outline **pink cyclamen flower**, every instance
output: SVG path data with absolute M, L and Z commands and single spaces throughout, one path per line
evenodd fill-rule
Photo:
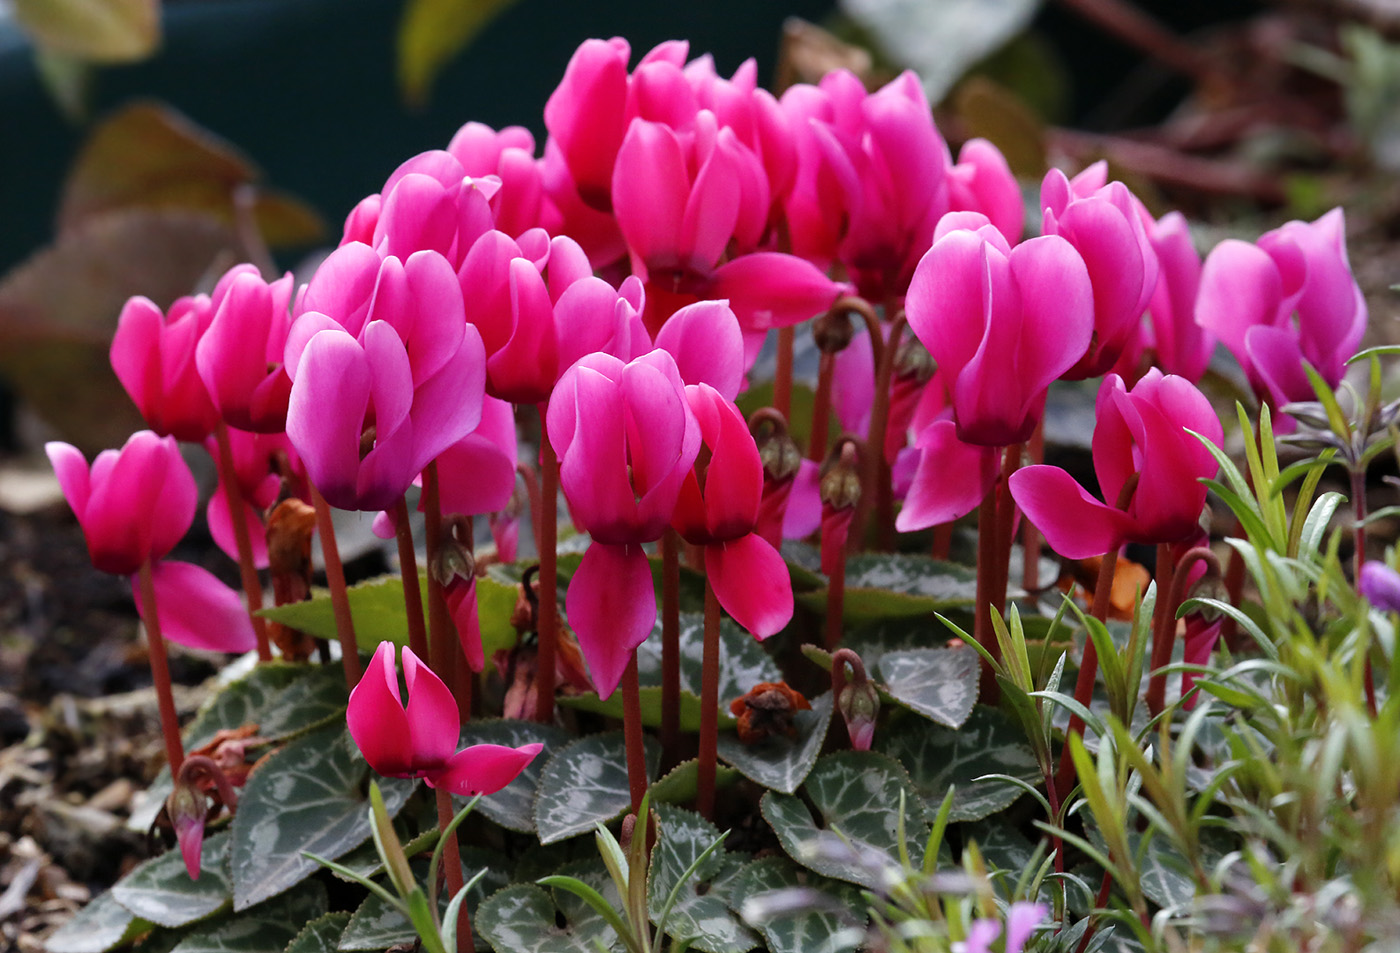
M 644 641 L 655 623 L 656 611 L 652 577 L 640 544 L 659 539 L 669 525 L 680 491 L 701 447 L 701 430 L 686 400 L 683 383 L 672 356 L 657 349 L 626 364 L 611 355 L 595 354 L 583 358 L 564 374 L 548 404 L 547 433 L 560 461 L 560 481 L 575 525 L 593 539 L 567 589 L 566 610 L 601 697 L 613 693 L 635 648 Z
M 253 265 L 239 265 L 223 275 L 211 296 L 212 320 L 195 347 L 195 365 L 212 402 L 230 427 L 257 433 L 283 433 L 291 381 L 283 367 L 284 350 L 291 319 L 292 274 L 268 284 Z
M 549 97 L 544 110 L 544 124 L 559 147 L 582 201 L 599 210 L 610 211 L 613 164 L 627 129 L 628 63 L 631 49 L 624 39 L 614 38 L 610 40 L 592 39 L 584 41 L 572 56 L 560 84 Z
M 755 532 L 763 489 L 763 467 L 754 439 L 737 407 L 707 383 L 686 386 L 685 397 L 698 422 L 704 446 L 711 451 L 702 488 L 694 470 L 686 475 L 671 523 L 688 543 L 703 546 L 707 578 L 721 606 L 743 627 L 760 640 L 781 630 L 792 617 L 793 603 L 790 574 L 785 563 L 774 547 Z
M 114 372 L 152 430 L 161 435 L 173 435 L 179 440 L 199 442 L 211 433 L 220 417 L 198 372 L 195 357 L 197 344 L 213 320 L 213 309 L 208 295 L 179 298 L 165 315 L 151 300 L 140 296 L 129 299 L 122 310 L 110 350 L 110 359 Z
M 348 215 L 342 245 L 358 242 L 371 246 L 380 256 L 406 258 L 419 251 L 433 250 L 447 258 L 456 267 L 479 236 L 494 226 L 494 213 L 489 204 L 502 185 L 496 176 L 471 177 L 454 154 L 441 150 L 430 150 L 406 160 L 388 178 L 381 193 L 367 197 Z
M 298 318 L 289 335 L 286 357 L 293 379 L 286 432 L 304 463 L 308 477 L 331 505 L 346 509 L 385 509 L 394 505 L 427 464 L 479 425 L 485 381 L 485 358 L 479 332 L 465 323 L 461 290 L 450 265 L 436 251 L 417 252 L 404 262 L 392 257 L 381 261 L 364 245 L 347 245 L 326 260 L 339 258 L 335 271 L 346 278 L 345 287 L 328 289 L 311 282 L 301 303 L 323 303 L 333 308 L 330 312 L 307 311 Z
M 918 264 L 905 305 L 910 327 L 930 352 L 945 380 L 960 441 L 983 446 L 1005 446 L 1029 439 L 1042 412 L 1049 384 L 1071 367 L 1087 350 L 1093 330 L 1093 293 L 1085 263 L 1067 241 L 1057 236 L 1042 236 L 1010 248 L 1004 236 L 982 216 L 954 212 L 948 223 L 981 222 L 976 229 L 940 226 L 937 240 Z
M 1203 267 L 1195 313 L 1197 323 L 1214 332 L 1238 360 L 1259 398 L 1277 408 L 1288 402 L 1316 399 L 1303 367 L 1305 360 L 1331 385 L 1336 387 L 1366 328 L 1367 306 L 1347 261 L 1344 212 L 1338 207 L 1312 223 L 1293 221 L 1262 236 L 1255 244 L 1227 239 L 1210 252 Z
M 266 533 L 263 515 L 276 501 L 282 486 L 281 459 L 285 459 L 295 482 L 304 482 L 299 476 L 300 460 L 285 433 L 255 433 L 229 428 L 228 434 L 234 469 L 243 502 L 243 518 L 248 528 L 253 560 L 256 568 L 266 568 L 268 564 Z M 228 490 L 221 477 L 206 509 L 206 520 L 215 543 L 231 558 L 238 559 L 233 516 L 230 511 Z M 205 440 L 206 448 L 213 457 L 219 452 L 213 436 Z M 305 494 L 306 488 L 302 485 L 299 490 L 293 486 L 293 492 Z
M 1180 376 L 1196 384 L 1206 370 L 1216 343 L 1216 334 L 1195 322 L 1196 302 L 1202 274 L 1202 260 L 1194 245 L 1186 220 L 1179 212 L 1170 212 L 1153 225 L 1149 235 L 1159 263 L 1158 284 L 1149 305 L 1151 344 L 1155 351 L 1155 363 L 1164 373 Z
M 1107 165 L 1095 165 L 1071 181 L 1058 169 L 1049 170 L 1042 183 L 1043 233 L 1067 238 L 1086 264 L 1093 289 L 1094 331 L 1091 343 L 1079 361 L 1063 375 L 1072 380 L 1101 375 L 1111 368 L 1137 333 L 1158 281 L 1158 261 L 1146 229 L 1153 223 L 1140 203 L 1120 181 L 1103 184 Z
M 248 651 L 255 643 L 251 623 L 237 595 L 202 567 L 163 560 L 192 524 L 197 498 L 194 479 L 181 456 L 175 439 L 144 431 L 134 434 L 120 450 L 103 450 L 89 467 L 81 452 L 67 443 L 51 442 L 45 448 L 63 492 L 83 530 L 94 566 L 104 572 L 132 577 L 133 591 L 142 564 L 151 563 L 160 623 L 164 636 L 187 646 L 227 652 Z M 144 614 L 145 608 L 138 596 L 137 609 Z
M 1188 429 L 1218 445 L 1223 439 L 1222 424 L 1207 399 L 1186 379 L 1163 374 L 1154 368 L 1130 392 L 1115 374 L 1105 379 L 1098 394 L 1092 456 L 1099 485 L 1107 504 L 1094 499 L 1064 470 L 1049 465 L 1021 468 L 1010 480 L 1012 496 L 1057 552 L 1074 560 L 1104 554 L 1129 541 L 1152 544 L 1177 542 L 1196 535 L 1207 489 L 1200 480 L 1215 476 L 1218 466 L 1208 449 Z M 1138 481 L 1125 510 L 1114 506 L 1127 482 L 1136 475 Z
M 1008 908 L 1005 919 L 1006 933 L 1002 953 L 1021 953 L 1027 940 L 1044 921 L 1050 910 L 1043 904 L 1017 901 Z M 1001 924 L 992 919 L 977 919 L 970 925 L 967 938 L 961 945 L 961 953 L 991 953 L 991 944 L 1001 933 Z
M 409 701 L 405 708 L 400 695 L 393 642 L 381 642 L 362 679 L 351 693 L 346 716 L 349 731 L 371 768 L 383 776 L 423 778 L 429 787 L 442 788 L 460 797 L 496 793 L 515 779 L 543 747 L 539 742 L 513 748 L 485 743 L 456 750 L 460 729 L 460 713 L 453 696 L 441 680 L 407 646 L 401 651 Z
M 535 158 L 535 139 L 525 127 L 511 126 L 498 131 L 479 122 L 469 122 L 460 128 L 446 149 L 460 164 L 467 176 L 477 178 L 494 175 L 500 179 L 500 187 L 491 198 L 495 227 L 511 235 L 519 235 L 539 225 L 543 194 L 543 170 Z

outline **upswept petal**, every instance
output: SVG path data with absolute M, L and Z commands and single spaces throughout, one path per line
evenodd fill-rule
M 120 452 L 106 450 L 94 463 L 90 479 L 90 495 L 81 521 L 94 565 L 101 571 L 119 575 L 135 574 L 143 561 L 162 559 L 192 525 L 196 499 L 193 476 L 181 458 L 174 438 L 161 438 L 149 431 L 142 431 L 130 437 Z
M 847 287 L 832 280 L 810 262 L 792 255 L 776 252 L 756 252 L 737 257 L 719 267 L 713 274 L 707 297 L 728 300 L 743 331 L 764 331 L 771 327 L 786 327 L 795 325 L 827 310 Z
M 1159 280 L 1149 307 L 1158 364 L 1165 373 L 1179 375 L 1194 383 L 1203 375 L 1215 343 L 1215 334 L 1195 322 L 1195 305 L 1201 280 L 1202 260 L 1191 239 L 1186 219 L 1178 212 L 1170 212 L 1157 222 L 1150 236 L 1159 264 Z
M 975 138 L 966 142 L 960 150 L 957 165 L 948 171 L 951 209 L 982 211 L 1009 243 L 1019 242 L 1023 234 L 1025 209 L 1019 186 L 1003 154 L 989 140 Z
M 610 697 L 620 681 L 635 649 L 648 637 L 656 621 L 656 604 L 650 567 L 640 545 L 607 545 L 594 538 L 569 584 L 566 596 L 566 610 L 569 623 L 575 631 L 594 684 L 601 698 Z
M 666 126 L 636 118 L 632 123 L 618 153 L 612 180 L 612 201 L 616 218 L 634 261 L 644 262 L 648 270 L 674 268 L 683 264 L 683 254 L 689 251 L 679 245 L 691 183 L 682 146 L 675 133 Z
M 665 350 L 674 357 L 682 379 L 689 385 L 704 383 L 714 388 L 727 400 L 735 400 L 742 385 L 744 373 L 744 348 L 738 320 L 726 300 L 706 300 L 682 307 L 666 321 L 656 339 L 655 346 Z
M 444 255 L 452 254 L 457 232 L 455 193 L 460 186 L 451 191 L 435 178 L 419 173 L 411 173 L 386 186 L 372 242 L 379 255 L 406 258 L 418 250 L 429 249 Z
M 1023 387 L 1032 392 L 1042 392 L 1074 364 L 1087 349 L 1094 331 L 1094 290 L 1084 261 L 1069 242 L 1055 236 L 1043 236 L 1020 243 L 1013 249 L 1009 258 L 1010 268 L 1019 290 L 1024 314 L 1018 371 Z
M 489 358 L 487 368 L 494 396 L 518 404 L 532 404 L 547 399 L 558 375 L 558 362 L 554 311 L 544 279 L 532 263 L 521 257 L 510 262 L 510 285 L 511 307 L 515 322 L 514 332 L 508 342 Z
M 544 747 L 541 743 L 533 743 L 516 748 L 489 744 L 470 746 L 456 753 L 449 759 L 445 769 L 426 778 L 428 786 L 445 790 L 460 797 L 495 794 L 512 782 Z
M 440 480 L 440 502 L 443 513 L 477 515 L 501 510 L 508 504 L 515 485 L 516 467 L 516 437 L 513 410 L 509 403 L 486 396 L 483 401 L 481 422 L 473 432 L 441 452 L 437 458 Z
M 704 497 L 709 534 L 715 540 L 735 539 L 753 532 L 762 493 L 763 467 L 754 439 L 737 407 L 708 384 L 687 385 L 686 398 L 698 422 L 704 442 L 712 452 L 706 471 Z
M 159 308 L 150 300 L 141 295 L 129 299 L 122 308 L 109 352 L 110 363 L 117 377 L 144 417 L 149 417 L 148 409 L 153 409 L 161 394 L 163 377 L 159 360 L 153 358 L 160 354 L 160 338 L 165 319 Z
M 89 466 L 82 452 L 72 445 L 57 440 L 45 443 L 45 452 L 54 470 L 62 493 L 81 524 L 83 523 L 91 490 Z
M 485 663 L 478 609 L 475 576 L 466 581 L 459 580 L 448 586 L 444 595 L 468 666 L 474 672 L 482 672 Z
M 413 373 L 413 382 L 416 387 L 438 372 L 457 348 L 464 332 L 465 314 L 462 291 L 452 265 L 440 254 L 430 251 L 419 251 L 412 254 L 403 264 L 404 293 L 402 319 L 390 321 L 404 340 Z M 380 311 L 376 300 L 375 318 L 387 318 Z
M 353 241 L 336 249 L 319 265 L 299 298 L 295 311 L 299 315 L 309 311 L 319 312 L 332 318 L 353 336 L 358 336 L 366 321 L 375 287 L 378 281 L 381 259 L 371 246 Z M 286 365 L 293 368 L 297 363 L 289 349 Z
M 790 574 L 785 562 L 774 548 L 754 532 L 732 540 L 705 546 L 705 558 L 707 578 L 721 606 L 746 630 L 761 640 L 780 631 L 792 619 L 793 599 Z
M 552 139 L 557 142 L 581 197 L 594 208 L 607 210 L 614 161 L 626 132 L 627 62 L 630 52 L 626 41 L 615 37 L 611 40 L 590 39 L 581 44 L 571 58 L 561 82 L 548 99 L 544 109 L 544 121 Z
M 698 427 L 684 397 L 682 388 L 653 366 L 641 360 L 628 365 L 617 384 L 623 399 L 624 424 L 631 470 L 631 485 L 637 497 L 637 531 L 645 538 L 657 539 L 669 523 L 682 479 L 693 464 L 699 448 Z M 688 430 L 695 436 L 687 442 Z
M 1244 338 L 1244 353 L 1249 361 L 1252 383 L 1276 408 L 1292 401 L 1306 401 L 1315 399 L 1315 392 L 1303 368 L 1304 356 L 1297 336 L 1290 329 L 1257 326 L 1247 329 Z
M 1087 268 L 1091 283 L 1095 340 L 1092 351 L 1083 355 L 1069 373 L 1073 380 L 1101 374 L 1116 361 L 1128 337 L 1136 327 L 1152 289 L 1146 289 L 1146 259 L 1136 240 L 1133 223 L 1105 197 L 1096 195 L 1073 202 L 1058 218 L 1047 216 L 1046 223 L 1071 244 Z M 1155 261 L 1152 275 L 1155 285 Z
M 572 386 L 573 394 L 553 394 L 547 416 L 551 442 L 560 458 L 560 484 L 566 488 L 571 514 L 597 541 L 623 543 L 629 541 L 638 518 L 636 500 L 625 469 L 624 453 L 626 445 L 623 400 L 616 383 L 591 367 L 575 364 L 575 370 L 566 376 Z M 577 425 L 565 433 L 562 422 L 567 414 Z
M 272 291 L 255 271 L 241 271 L 225 286 L 221 283 L 224 292 L 209 326 L 198 342 L 195 353 L 196 367 L 214 405 L 226 416 L 231 412 L 236 416 L 230 421 L 241 429 L 249 429 L 248 402 L 255 388 L 268 377 L 268 345 L 274 317 Z M 286 313 L 280 316 L 285 325 Z
M 788 498 L 782 525 L 782 536 L 786 539 L 802 539 L 814 533 L 821 526 L 822 508 L 819 491 L 820 467 L 818 462 L 804 459 L 801 463 Z
M 303 461 L 310 481 L 333 506 L 356 510 L 356 486 L 360 460 L 360 442 L 371 391 L 371 373 L 362 348 L 346 331 L 324 329 L 311 338 L 304 349 L 289 399 L 287 435 Z
M 453 755 L 460 730 L 460 713 L 455 699 L 440 677 L 406 645 L 402 650 L 402 662 L 409 701 L 405 710 L 408 723 L 408 739 L 415 763 L 422 770 L 430 770 L 430 766 L 440 765 Z
M 734 234 L 741 212 L 741 164 L 735 153 L 740 148 L 731 129 L 720 129 L 714 148 L 699 169 L 689 189 L 674 241 L 683 267 L 700 274 L 712 271 Z M 624 235 L 629 233 L 624 223 Z
M 228 495 L 221 483 L 212 494 L 206 509 L 206 518 L 210 534 L 217 546 L 233 559 L 239 559 L 236 532 L 230 512 Z M 244 522 L 247 529 L 253 563 L 257 569 L 265 569 L 269 566 L 265 527 L 256 509 L 245 502 L 242 508 Z
M 439 454 L 477 428 L 481 420 L 486 380 L 484 351 L 475 328 L 467 327 L 458 347 L 439 371 L 419 387 L 413 396 L 412 419 L 413 425 L 412 466 L 415 472 L 420 471 Z
M 478 328 L 487 354 L 492 355 L 505 346 L 514 332 L 515 324 L 510 285 L 511 261 L 522 255 L 519 245 L 505 233 L 493 230 L 482 235 L 472 246 L 458 270 L 459 287 L 463 290 L 468 322 Z
M 1277 322 L 1283 295 L 1281 280 L 1272 258 L 1256 246 L 1239 240 L 1227 239 L 1211 250 L 1203 265 L 1195 311 L 1196 323 L 1213 332 L 1235 357 L 1253 381 L 1253 366 L 1245 346 L 1245 336 L 1249 328 L 1260 325 L 1272 326 Z
M 1126 514 L 1094 499 L 1064 470 L 1053 466 L 1036 465 L 1017 470 L 1009 480 L 1012 496 L 1025 515 L 1042 533 L 1055 551 L 1070 559 L 1085 559 L 1115 550 L 1131 535 L 1132 522 Z
M 908 532 L 953 521 L 977 508 L 996 481 L 997 455 L 994 448 L 977 446 L 959 441 L 953 420 L 941 420 L 933 423 L 918 436 L 915 447 L 920 451 L 917 467 L 902 508 L 896 518 L 896 528 L 901 532 Z
M 911 329 L 927 348 L 949 380 L 953 380 L 976 354 L 985 335 L 991 304 L 991 288 L 988 282 L 988 257 L 1001 254 L 973 231 L 953 231 L 936 241 L 917 266 L 906 297 L 906 316 Z
M 163 560 L 153 563 L 152 574 L 159 624 L 164 638 L 192 648 L 229 653 L 242 653 L 254 649 L 256 642 L 251 621 L 238 593 L 202 567 L 175 561 Z M 138 610 L 144 619 L 145 609 L 137 580 L 133 576 L 132 589 Z
M 384 641 L 379 645 L 359 682 L 351 692 L 346 713 L 347 725 L 354 741 L 369 764 L 378 774 L 390 777 L 410 777 L 414 770 L 412 749 L 404 743 L 410 736 L 410 725 L 399 691 L 394 642 Z

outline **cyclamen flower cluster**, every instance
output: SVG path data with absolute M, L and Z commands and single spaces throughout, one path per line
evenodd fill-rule
M 765 498 L 763 465 L 734 401 L 768 331 L 804 323 L 855 291 L 884 307 L 883 344 L 864 337 L 865 359 L 841 361 L 837 412 L 853 428 L 871 427 L 871 405 L 897 399 L 882 447 L 904 505 L 895 526 L 903 532 L 945 523 L 977 508 L 996 484 L 1001 448 L 1026 442 L 1038 429 L 1051 382 L 1103 376 L 1093 450 L 1103 504 L 1061 471 L 1035 466 L 1010 479 L 1010 495 L 1064 556 L 1098 555 L 1128 542 L 1178 543 L 1193 534 L 1214 460 L 1185 428 L 1219 442 L 1221 427 L 1195 385 L 1218 338 L 1237 356 L 1261 400 L 1275 406 L 1308 395 L 1303 358 L 1334 385 L 1365 324 L 1365 307 L 1347 264 L 1340 209 L 1311 224 L 1293 222 L 1253 243 L 1224 242 L 1202 263 L 1178 214 L 1157 219 L 1100 163 L 1071 178 L 1052 170 L 1041 183 L 1042 235 L 1024 241 L 1021 189 L 995 146 L 973 139 L 952 159 L 916 76 L 907 72 L 873 93 L 844 70 L 773 96 L 758 87 L 752 60 L 726 79 L 682 42 L 663 43 L 630 67 L 630 46 L 618 38 L 584 42 L 546 105 L 543 148 L 523 129 L 466 124 L 446 147 L 410 158 L 347 216 L 341 243 L 300 290 L 239 265 L 209 295 L 181 299 L 164 312 L 139 297 L 125 307 L 112 348 L 112 365 L 155 433 L 134 436 L 120 459 L 102 455 L 87 476 L 71 447 L 49 449 L 100 568 L 127 574 L 168 552 L 193 507 L 193 489 L 170 438 L 200 443 L 226 429 L 235 448 L 260 433 L 277 444 L 265 453 L 244 450 L 237 488 L 222 484 L 216 538 L 227 547 L 234 528 L 254 526 L 278 481 L 344 509 L 386 511 L 377 528 L 388 533 L 405 492 L 434 463 L 445 514 L 499 512 L 512 492 L 517 449 L 509 405 L 536 405 L 575 525 L 593 540 L 567 591 L 567 613 L 600 695 L 610 695 L 657 616 L 643 548 L 671 528 L 699 548 L 720 604 L 758 639 L 782 629 L 793 612 L 788 570 L 756 525 L 777 526 L 786 504 L 790 533 L 810 534 L 820 513 L 812 469 Z M 451 759 L 431 741 L 431 766 L 396 762 L 365 729 L 356 738 L 380 771 L 432 775 Z M 901 312 L 932 360 L 928 373 L 876 373 L 903 348 Z M 248 647 L 247 628 L 220 618 L 184 637 L 234 652 Z M 480 666 L 469 598 L 457 618 L 467 657 Z M 393 659 L 380 650 L 373 705 L 385 711 Z M 429 673 L 406 652 L 411 694 Z M 1131 472 L 1142 476 L 1126 502 L 1114 501 Z M 186 590 L 223 592 L 203 577 Z

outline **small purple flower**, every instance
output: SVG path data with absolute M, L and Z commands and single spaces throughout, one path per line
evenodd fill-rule
M 1003 953 L 1021 953 L 1027 940 L 1048 914 L 1048 908 L 1043 904 L 1017 901 L 1010 906 L 1006 915 L 1006 936 Z M 990 953 L 992 943 L 1001 932 L 1001 925 L 993 919 L 978 919 L 971 924 L 966 941 L 954 945 L 954 950 L 964 953 Z
M 1369 561 L 1363 565 L 1360 575 L 1359 586 L 1360 593 L 1375 607 L 1388 611 L 1400 611 L 1400 573 L 1379 561 Z

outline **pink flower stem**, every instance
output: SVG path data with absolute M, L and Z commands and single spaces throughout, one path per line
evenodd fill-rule
M 418 657 L 424 659 L 430 658 L 428 638 L 414 547 L 406 502 L 401 497 L 395 505 L 396 536 L 409 635 L 409 646 Z M 438 672 L 439 677 L 443 677 L 443 672 Z
M 184 760 L 184 753 L 173 696 L 166 649 L 159 622 L 153 581 L 151 561 L 146 558 L 139 570 L 139 585 L 143 615 L 149 647 L 149 661 L 157 698 L 159 715 L 169 765 L 173 777 L 178 777 Z
M 538 619 L 538 646 L 536 683 L 537 695 L 535 719 L 543 723 L 552 723 L 554 716 L 555 673 L 558 635 L 557 576 L 557 503 L 559 468 L 557 456 L 542 424 L 541 429 L 541 508 L 534 513 L 539 535 L 540 592 Z M 542 405 L 540 416 L 544 421 L 544 409 Z
M 270 661 L 272 656 L 265 620 L 256 613 L 262 608 L 262 588 L 257 569 L 254 564 L 248 526 L 244 517 L 245 503 L 236 471 L 226 424 L 221 419 L 214 428 L 218 452 L 218 468 L 225 493 L 233 526 L 242 585 L 255 635 L 259 661 Z
M 674 765 L 679 759 L 680 730 L 679 721 L 680 693 L 679 586 L 679 537 L 675 530 L 668 528 L 661 541 L 663 589 L 662 594 L 662 707 L 661 739 L 663 748 L 663 762 L 668 767 Z
M 339 555 L 332 516 L 329 506 L 314 485 L 309 485 L 322 551 L 327 580 L 342 658 L 347 689 L 352 690 L 358 683 L 362 673 L 343 567 Z
M 1102 557 L 1089 614 L 1101 622 L 1106 620 L 1111 598 L 1119 554 L 1116 547 Z M 1074 698 L 1086 708 L 1090 707 L 1098 666 L 1097 651 L 1092 639 L 1086 639 L 1084 653 L 1077 677 Z M 1074 785 L 1075 770 L 1067 741 L 1070 734 L 1082 734 L 1084 723 L 1077 715 L 1071 715 L 1056 781 L 1059 797 L 1065 798 Z M 1125 482 L 1115 502 L 1115 508 L 1121 511 L 1128 508 L 1139 481 L 1139 474 L 1133 473 Z
M 826 457 L 829 426 L 831 390 L 834 371 L 834 354 L 822 352 L 819 362 L 817 389 L 814 400 L 809 441 L 808 458 L 819 462 Z
M 696 803 L 698 812 L 707 819 L 712 820 L 714 815 L 717 742 L 720 606 L 716 595 L 707 577 L 705 591 L 704 628 L 701 697 L 701 717 L 699 743 L 697 793 Z
M 934 559 L 946 560 L 950 557 L 954 525 L 953 521 L 937 525 L 933 529 L 933 533 L 931 549 L 931 554 Z
M 786 419 L 790 417 L 792 388 L 793 357 L 795 338 L 795 329 L 791 326 L 779 328 L 777 334 L 777 347 L 773 405 Z
M 1029 593 L 1034 593 L 1040 588 L 1039 573 L 1039 564 L 1042 547 L 1042 538 L 1036 526 L 1028 519 L 1023 521 L 1022 530 L 1023 570 L 1022 586 Z M 1042 417 L 1037 423 L 1028 446 L 1029 462 L 1033 465 L 1043 463 L 1044 457 L 1044 418 Z
M 1159 715 L 1165 706 L 1165 693 L 1166 675 L 1157 670 L 1169 663 L 1176 632 L 1175 608 L 1171 604 L 1175 569 L 1171 545 L 1159 544 L 1157 548 L 1157 603 L 1154 611 L 1152 645 L 1150 661 L 1151 674 L 1146 700 L 1149 712 L 1153 716 Z
M 647 791 L 647 780 L 639 682 L 636 654 L 634 650 L 624 673 L 621 684 L 624 706 L 623 714 L 626 756 L 630 794 L 634 813 L 639 813 L 641 802 Z
M 891 387 L 894 365 L 903 331 L 907 323 L 905 313 L 900 309 L 891 322 L 887 339 L 877 350 L 875 386 L 869 428 L 867 472 L 865 482 L 867 492 L 875 500 L 874 512 L 877 545 L 880 550 L 891 551 L 894 545 L 894 508 L 891 470 L 885 455 L 885 445 L 888 422 Z
M 428 599 L 428 616 L 431 633 L 430 646 L 432 667 L 442 680 L 457 689 L 460 713 L 463 720 L 470 718 L 470 699 L 462 706 L 460 680 L 454 677 L 455 657 L 458 652 L 458 642 L 441 583 L 433 571 L 427 573 Z M 425 534 L 426 556 L 430 568 L 443 545 L 443 529 L 437 465 L 434 459 L 423 472 L 423 499 L 426 521 Z M 443 858 L 448 896 L 455 896 L 464 883 L 456 830 L 446 834 Z M 455 814 L 450 793 L 442 789 L 435 791 L 439 830 L 444 832 Z M 470 924 L 465 903 L 459 909 L 458 935 L 458 953 L 468 953 L 473 949 Z M 403 564 L 403 539 L 407 536 L 409 560 L 413 558 L 412 540 L 408 533 L 406 504 L 401 499 L 399 503 L 401 560 Z M 423 616 L 420 601 L 417 616 L 420 628 Z M 415 565 L 413 590 L 417 593 L 417 574 Z M 406 606 L 412 617 L 412 608 L 406 596 Z M 409 581 L 405 578 L 406 594 Z

